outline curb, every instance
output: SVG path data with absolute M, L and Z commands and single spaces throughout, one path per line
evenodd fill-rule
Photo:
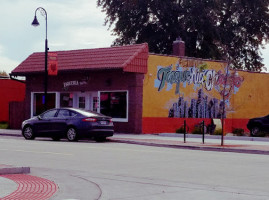
M 167 144 L 157 143 L 138 141 L 134 141 L 134 140 L 110 138 L 109 140 L 112 141 L 120 143 L 133 144 L 148 146 L 162 147 L 171 148 L 183 149 L 196 150 L 210 151 L 223 152 L 230 152 L 239 153 L 252 154 L 269 155 L 269 151 L 260 150 L 254 149 L 238 149 L 229 147 L 217 147 L 201 146 L 193 145 Z M 269 138 L 264 138 L 246 137 L 242 137 L 226 136 L 225 139 L 236 140 L 254 141 L 258 141 L 269 142 Z M 166 137 L 183 137 L 183 134 L 163 133 L 159 134 L 156 135 L 158 135 Z M 16 133 L 6 133 L 0 132 L 0 135 L 9 136 L 20 137 L 24 137 L 20 134 Z M 220 136 L 215 136 L 207 135 L 206 134 L 205 139 L 220 139 Z M 188 135 L 187 133 L 186 138 L 199 138 L 202 136 L 194 135 Z M 0 169 L 0 175 L 1 173 L 1 167 Z
M 246 153 L 244 154 L 254 154 L 269 155 L 269 151 L 258 150 L 246 149 L 239 149 L 220 147 L 210 147 L 202 146 L 180 145 L 162 144 L 148 142 L 134 141 L 126 140 L 110 139 L 110 141 L 121 143 L 132 144 L 142 145 L 147 146 L 162 147 L 179 149 L 196 150 L 210 151 L 223 152 Z
M 224 140 L 233 140 L 250 141 L 254 141 L 269 142 L 269 137 L 259 137 L 241 136 L 226 136 L 228 135 L 224 136 Z M 167 137 L 178 137 L 183 138 L 184 136 L 184 134 L 168 133 L 161 133 L 156 135 Z M 205 134 L 205 139 L 221 139 L 221 135 L 211 135 Z M 186 138 L 202 138 L 202 135 L 188 134 L 186 134 Z
M 4 136 L 8 136 L 19 137 L 24 137 L 20 134 L 16 134 L 8 133 L 0 133 L 0 135 Z
M 15 167 L 11 166 L 13 167 L 4 167 L 0 168 L 0 175 L 13 174 L 25 174 L 30 173 L 30 167 Z

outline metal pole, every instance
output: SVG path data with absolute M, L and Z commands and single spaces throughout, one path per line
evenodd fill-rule
M 223 106 L 222 121 L 222 129 L 221 142 L 221 146 L 225 145 L 224 144 L 224 121 L 225 105 L 225 98 L 226 88 L 228 76 L 229 66 L 229 61 L 228 63 L 225 77 L 225 80 L 223 92 L 223 97 L 222 95 L 223 99 Z
M 203 134 L 202 139 L 203 145 L 204 143 L 205 135 L 204 126 L 205 124 L 203 119 L 202 124 L 202 134 Z
M 186 143 L 186 120 L 184 120 L 184 143 Z
M 33 26 L 38 26 L 39 24 L 39 23 L 36 17 L 36 11 L 37 13 L 38 9 L 45 18 L 46 24 L 45 41 L 45 63 L 44 86 L 44 110 L 47 110 L 47 105 L 48 97 L 47 99 L 48 77 L 48 72 L 47 67 L 48 63 L 48 52 L 49 48 L 48 48 L 47 31 L 47 13 L 45 9 L 41 7 L 38 7 L 35 11 L 35 15 L 34 19 L 32 23 Z
M 45 81 L 44 79 L 45 83 L 44 89 L 45 95 L 45 101 L 44 106 L 46 112 L 47 109 L 47 103 L 48 99 L 47 96 L 48 80 L 48 72 L 47 68 L 48 56 L 48 47 L 47 32 L 47 13 L 45 9 L 44 8 L 40 8 L 45 12 L 46 30 L 45 46 Z
M 48 79 L 48 73 L 47 66 L 48 50 L 48 42 L 46 38 L 45 43 L 45 70 L 44 85 L 44 102 L 45 100 L 44 105 L 45 112 L 47 109 L 47 95 Z

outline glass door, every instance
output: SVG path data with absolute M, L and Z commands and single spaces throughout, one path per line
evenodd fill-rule
M 89 110 L 97 112 L 98 110 L 98 93 L 96 92 L 87 92 L 83 93 L 79 92 L 78 94 L 77 92 L 76 102 L 77 108 L 86 109 L 84 110 Z
M 77 107 L 81 109 L 86 109 L 87 111 L 87 105 L 86 107 L 87 103 L 86 105 L 87 97 L 87 95 L 85 93 L 82 93 L 78 94 L 78 106 Z

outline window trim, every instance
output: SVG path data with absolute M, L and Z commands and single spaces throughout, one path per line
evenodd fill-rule
M 101 92 L 126 92 L 126 118 L 112 118 L 112 121 L 115 122 L 128 122 L 129 118 L 129 91 L 127 90 L 103 90 L 105 91 L 101 90 L 103 91 L 98 91 L 98 113 L 99 113 L 103 114 L 100 112 L 101 104 L 101 97 L 100 99 Z
M 37 94 L 44 94 L 44 92 L 31 92 L 31 98 L 30 113 L 31 117 L 38 116 L 36 115 L 33 114 L 34 110 L 34 95 Z M 47 94 L 53 94 L 51 93 L 55 94 L 55 108 L 60 108 L 58 107 L 59 105 L 57 104 L 59 97 L 60 99 L 59 92 L 50 91 L 52 92 L 47 92 Z

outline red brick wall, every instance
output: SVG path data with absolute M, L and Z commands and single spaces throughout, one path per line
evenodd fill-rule
M 58 72 L 58 76 L 48 76 L 48 91 L 58 92 L 83 91 L 85 92 L 90 91 L 100 91 L 123 90 L 128 90 L 129 94 L 129 111 L 128 122 L 115 122 L 115 132 L 138 133 L 142 133 L 142 106 L 143 82 L 144 74 L 124 72 L 120 70 L 104 70 L 102 71 L 92 71 L 74 72 L 64 73 Z M 30 112 L 31 92 L 44 92 L 44 77 L 41 75 L 33 75 L 31 76 L 27 76 L 26 83 L 26 118 L 30 117 Z M 88 85 L 74 86 L 70 87 L 66 91 L 63 86 L 63 82 L 85 79 L 88 78 Z

